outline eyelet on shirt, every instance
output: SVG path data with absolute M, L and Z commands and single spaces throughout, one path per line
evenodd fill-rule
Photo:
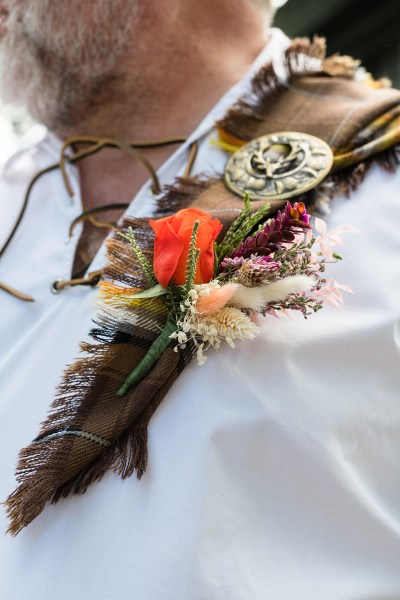
M 99 282 L 101 278 L 103 273 L 103 269 L 98 270 L 94 271 L 88 273 L 87 276 L 70 279 L 63 279 L 59 278 L 54 281 L 50 288 L 52 293 L 56 294 L 60 293 L 63 289 L 71 287 L 82 286 L 95 287 Z
M 50 289 L 53 294 L 58 294 L 62 292 L 64 288 L 59 288 L 58 289 L 57 284 L 64 280 L 60 279 L 62 278 L 58 278 L 51 284 Z

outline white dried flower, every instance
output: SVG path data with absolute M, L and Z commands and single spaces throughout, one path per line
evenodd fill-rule
M 304 292 L 310 290 L 315 284 L 315 280 L 311 277 L 304 275 L 297 275 L 288 277 L 278 281 L 252 288 L 240 285 L 230 299 L 229 304 L 239 308 L 244 308 L 253 310 L 260 312 L 268 303 L 283 300 L 292 294 Z
M 225 305 L 215 313 L 205 314 L 197 310 L 197 302 L 200 298 L 209 296 L 214 292 L 222 287 L 220 283 L 214 280 L 208 283 L 195 286 L 189 295 L 190 301 L 185 301 L 185 309 L 177 323 L 177 332 L 171 335 L 171 339 L 177 339 L 178 346 L 182 348 L 188 341 L 192 341 L 197 347 L 197 360 L 202 366 L 206 361 L 205 351 L 211 346 L 218 350 L 224 340 L 230 347 L 235 347 L 234 340 L 238 339 L 242 340 L 253 339 L 258 331 L 258 328 L 245 313 L 235 307 Z
M 213 329 L 216 329 L 218 337 L 228 338 L 232 341 L 235 339 L 239 339 L 243 340 L 248 339 L 253 339 L 258 332 L 258 328 L 248 316 L 239 309 L 232 307 L 225 307 L 215 315 L 209 318 L 208 322 Z
M 181 331 L 179 331 L 177 337 L 179 345 L 180 344 L 184 344 L 186 341 L 187 343 L 187 336 L 185 332 Z
M 199 365 L 203 365 L 207 361 L 207 357 L 203 354 L 204 343 L 200 344 L 197 350 L 196 357 L 197 355 L 197 360 Z
M 225 337 L 226 341 L 231 348 L 235 348 L 235 344 L 231 337 L 229 336 Z

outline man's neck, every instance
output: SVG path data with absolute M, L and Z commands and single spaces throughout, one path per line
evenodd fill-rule
M 188 136 L 219 99 L 231 86 L 242 78 L 267 41 L 267 37 L 258 6 L 246 0 L 231 1 L 219 0 L 204 0 L 200 3 L 183 3 L 175 13 L 160 2 L 156 13 L 143 12 L 139 39 L 133 41 L 133 50 L 119 65 L 115 80 L 118 87 L 113 90 L 112 99 L 102 103 L 100 94 L 98 108 L 80 124 L 80 131 L 64 129 L 57 132 L 63 138 L 79 134 L 128 140 L 139 139 L 150 140 L 179 135 Z M 130 157 L 117 150 L 106 150 L 82 161 L 79 165 L 85 206 L 89 207 L 112 201 L 129 201 L 148 177 L 146 171 Z M 147 157 L 157 169 L 173 151 L 175 146 L 145 151 Z M 212 9 L 205 5 L 213 3 L 220 11 Z

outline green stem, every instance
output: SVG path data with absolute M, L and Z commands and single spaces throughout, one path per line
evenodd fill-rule
M 153 343 L 143 358 L 130 374 L 117 392 L 117 396 L 123 397 L 133 385 L 137 383 L 143 379 L 157 363 L 163 353 L 171 342 L 170 336 L 176 329 L 176 322 L 172 317 L 168 317 L 166 324 L 160 334 Z

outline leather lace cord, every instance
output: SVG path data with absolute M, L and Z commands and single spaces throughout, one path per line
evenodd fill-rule
M 129 204 L 125 203 L 117 203 L 115 204 L 108 204 L 86 210 L 73 220 L 70 226 L 69 231 L 69 237 L 72 237 L 75 226 L 79 223 L 89 220 L 93 223 L 98 227 L 102 227 L 113 228 L 112 224 L 108 222 L 101 222 L 94 219 L 94 215 L 104 211 L 122 209 L 128 208 Z
M 159 195 L 162 190 L 156 171 L 149 161 L 139 150 L 166 146 L 185 142 L 187 138 L 183 136 L 177 136 L 150 141 L 136 140 L 125 142 L 108 138 L 99 138 L 91 136 L 75 136 L 67 139 L 63 144 L 60 155 L 60 160 L 37 173 L 29 183 L 22 206 L 11 232 L 0 250 L 0 258 L 5 254 L 19 227 L 26 212 L 33 187 L 42 176 L 55 170 L 60 169 L 65 187 L 71 198 L 75 195 L 67 171 L 67 163 L 74 164 L 83 158 L 96 153 L 107 147 L 120 149 L 140 161 L 147 170 L 152 181 L 151 188 L 153 194 Z M 77 217 L 71 224 L 69 232 L 70 237 L 76 224 L 88 219 L 97 227 L 113 227 L 111 223 L 100 222 L 95 219 L 94 215 L 101 212 L 112 209 L 126 209 L 130 204 L 122 203 L 109 204 L 87 210 Z M 66 280 L 59 280 L 53 283 L 52 290 L 57 292 L 70 286 L 81 285 L 96 285 L 101 277 L 101 272 L 97 271 L 85 277 Z M 188 159 L 184 174 L 185 177 L 190 175 L 198 152 L 198 142 L 193 142 L 190 147 Z M 0 281 L 0 289 L 22 300 L 32 302 L 33 298 Z M 77 144 L 89 144 L 87 147 L 68 155 L 67 150 Z
M 57 293 L 68 287 L 72 287 L 80 285 L 94 286 L 97 285 L 101 278 L 102 274 L 102 270 L 103 269 L 91 272 L 85 277 L 66 280 L 56 280 L 52 285 L 52 292 Z

